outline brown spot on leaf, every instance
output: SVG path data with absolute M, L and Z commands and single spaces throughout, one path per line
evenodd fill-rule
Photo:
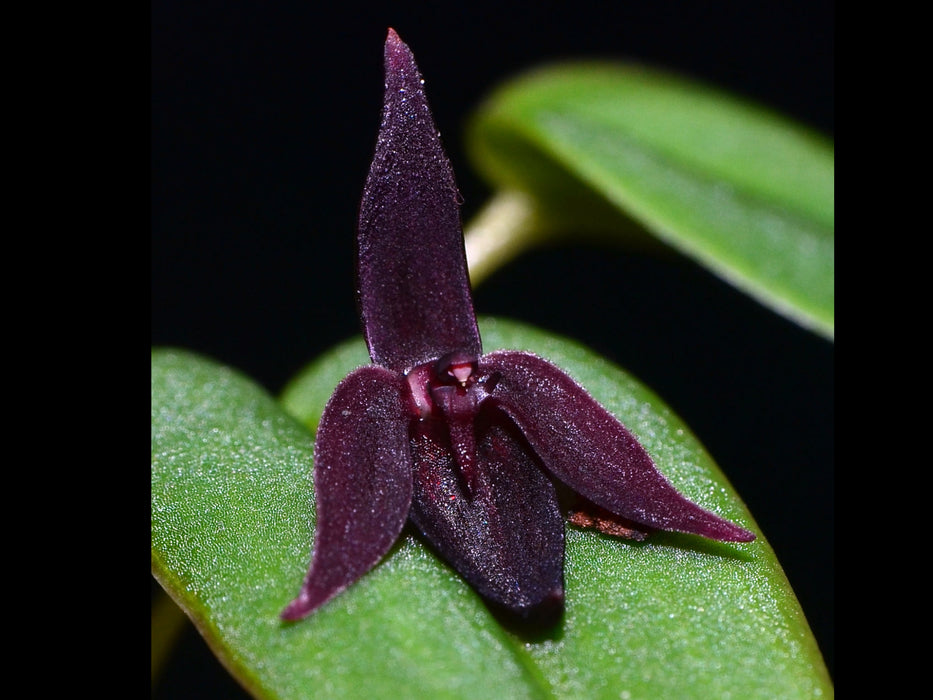
M 580 500 L 567 516 L 567 521 L 576 526 L 587 529 L 594 529 L 604 534 L 639 541 L 647 539 L 648 533 L 635 528 L 633 523 L 610 512 L 592 503 Z

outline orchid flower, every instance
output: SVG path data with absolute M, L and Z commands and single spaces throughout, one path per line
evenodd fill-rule
M 385 46 L 385 94 L 381 128 L 361 204 L 358 234 L 358 287 L 362 324 L 372 364 L 354 370 L 337 386 L 323 413 L 316 436 L 314 465 L 317 523 L 311 564 L 299 594 L 281 614 L 290 621 L 308 615 L 363 576 L 385 556 L 409 521 L 435 549 L 488 603 L 522 616 L 563 609 L 564 518 L 558 496 L 559 485 L 581 496 L 585 507 L 573 515 L 571 522 L 642 540 L 651 530 L 671 530 L 723 541 L 751 542 L 756 535 L 688 501 L 665 479 L 634 435 L 562 370 L 532 353 L 516 351 L 483 352 L 473 307 L 459 214 L 459 193 L 424 94 L 423 80 L 410 50 L 390 28 Z

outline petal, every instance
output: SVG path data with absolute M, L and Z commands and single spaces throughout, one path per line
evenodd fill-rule
M 414 424 L 412 439 L 415 475 L 411 518 L 435 548 L 478 593 L 493 603 L 521 616 L 550 613 L 563 608 L 563 579 L 564 529 L 554 486 L 512 432 L 506 418 L 483 410 L 477 418 L 474 491 L 471 497 L 457 468 L 445 422 L 431 419 Z
M 374 158 L 364 191 L 359 218 L 358 263 L 360 307 L 366 339 L 373 362 L 401 372 L 454 351 L 463 351 L 478 357 L 481 347 L 471 296 L 459 214 L 459 194 L 425 97 L 421 77 L 410 50 L 391 29 L 385 47 L 386 84 L 383 117 Z
M 407 519 L 411 501 L 412 477 L 408 429 L 409 420 L 405 410 L 407 398 L 403 391 L 404 378 L 383 368 L 368 366 L 354 371 L 339 384 L 325 409 L 317 432 L 314 459 L 314 483 L 316 499 L 317 523 L 312 562 L 299 596 L 280 615 L 285 619 L 294 620 L 305 616 L 351 584 L 373 567 L 396 541 Z
M 488 354 L 480 359 L 479 372 L 499 376 L 491 392 L 492 399 L 512 418 L 544 465 L 559 479 L 592 502 L 628 520 L 654 528 L 692 533 L 723 541 L 749 541 L 755 538 L 752 533 L 701 508 L 678 493 L 657 469 L 650 457 L 634 436 L 567 374 L 549 362 L 525 352 L 502 351 Z

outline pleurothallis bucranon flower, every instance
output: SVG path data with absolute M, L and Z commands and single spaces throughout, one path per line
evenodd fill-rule
M 425 96 L 421 75 L 409 47 L 390 28 L 385 46 L 385 94 L 381 127 L 361 203 L 358 232 L 358 291 L 362 325 L 372 364 L 354 370 L 337 386 L 323 413 L 316 435 L 313 478 L 317 517 L 311 564 L 298 596 L 282 612 L 283 619 L 296 620 L 308 615 L 360 578 L 382 559 L 410 521 L 431 545 L 485 600 L 520 616 L 563 608 L 564 521 L 556 484 L 564 484 L 603 516 L 597 520 L 583 513 L 573 521 L 641 539 L 652 530 L 672 530 L 724 541 L 750 542 L 756 535 L 688 501 L 664 478 L 637 439 L 564 371 L 532 353 L 506 350 L 483 354 L 472 301 L 459 212 L 459 193 Z

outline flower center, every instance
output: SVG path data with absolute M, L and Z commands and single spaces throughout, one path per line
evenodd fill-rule
M 464 388 L 471 377 L 473 373 L 473 362 L 461 362 L 459 363 L 452 363 L 447 370 L 448 375 L 454 377 Z
M 462 352 L 455 352 L 444 356 L 436 361 L 427 363 L 414 367 L 406 376 L 412 399 L 414 412 L 421 419 L 443 415 L 449 420 L 471 418 L 474 414 L 482 392 L 478 396 L 476 391 L 478 375 L 476 357 Z
M 473 356 L 462 352 L 455 352 L 442 357 L 434 363 L 434 371 L 439 383 L 444 384 L 449 384 L 452 378 L 464 388 L 475 382 L 475 372 L 478 360 Z

